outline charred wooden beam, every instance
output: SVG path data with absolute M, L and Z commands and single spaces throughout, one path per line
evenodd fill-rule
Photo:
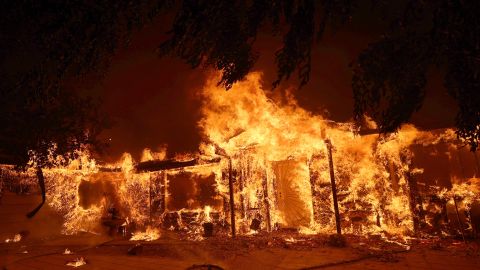
M 229 187 L 230 207 L 231 227 L 231 229 L 232 237 L 235 238 L 236 231 L 235 224 L 235 214 L 234 195 L 233 177 L 232 166 L 232 161 L 230 157 L 229 159 L 229 165 L 228 178 Z
M 186 161 L 179 161 L 170 159 L 168 160 L 154 160 L 142 162 L 138 163 L 135 167 L 137 172 L 145 172 L 165 170 L 181 168 L 196 166 L 204 164 L 211 164 L 220 162 L 220 158 L 216 158 L 211 160 L 204 160 L 194 159 Z
M 121 172 L 122 170 L 122 168 L 120 167 L 99 167 L 99 171 L 102 172 Z
M 161 176 L 162 177 L 160 189 L 160 197 L 161 195 L 160 201 L 161 207 L 160 211 L 163 215 L 167 209 L 166 204 L 167 183 L 167 172 L 163 172 Z
M 409 205 L 412 216 L 412 218 L 414 233 L 417 234 L 419 233 L 420 229 L 425 227 L 425 214 L 423 208 L 423 200 L 418 187 L 418 183 L 416 177 L 412 173 L 413 164 L 412 162 L 405 152 L 400 152 L 400 159 L 402 163 L 407 165 L 407 170 L 404 175 L 408 185 Z
M 239 184 L 240 202 L 241 214 L 243 219 L 245 220 L 246 218 L 246 214 L 245 199 L 243 193 L 245 182 L 244 170 L 243 166 L 240 166 L 239 177 Z
M 419 190 L 417 180 L 412 174 L 409 170 L 406 174 L 406 178 L 408 185 L 409 189 L 410 209 L 411 209 L 413 222 L 415 233 L 418 233 L 420 229 L 425 227 L 425 213 L 423 207 L 423 200 Z
M 336 186 L 333 163 L 332 152 L 332 146 L 331 141 L 327 139 L 325 141 L 327 148 L 328 151 L 329 167 L 331 184 L 333 201 L 335 214 L 336 226 L 337 234 L 341 234 L 341 230 L 340 217 L 338 204 Z
M 360 136 L 377 135 L 381 134 L 380 130 L 376 129 L 360 129 L 358 132 L 358 133 Z
M 448 224 L 449 222 L 448 212 L 447 205 L 448 201 L 447 200 L 443 200 L 445 201 L 442 201 L 441 208 L 442 206 L 441 213 L 442 217 L 443 215 L 443 220 L 445 224 Z
M 151 224 L 152 220 L 152 203 L 153 199 L 152 196 L 153 198 L 152 186 L 152 182 L 151 175 L 149 175 L 149 221 Z
M 400 189 L 399 182 L 399 180 L 396 174 L 397 168 L 396 168 L 394 163 L 387 157 L 386 162 L 387 160 L 387 171 L 388 169 L 390 183 L 392 187 L 392 188 L 397 195 Z
M 466 244 L 466 240 L 465 238 L 463 225 L 461 221 L 458 209 L 457 201 L 457 197 L 454 193 L 453 195 L 453 199 L 456 213 L 458 225 L 459 229 L 461 233 L 464 244 Z
M 264 203 L 266 210 L 266 215 L 267 231 L 270 232 L 271 230 L 271 223 L 270 204 L 268 198 L 269 197 L 268 188 L 268 183 L 267 174 L 265 170 L 265 174 L 264 174 L 262 183 L 264 196 Z
M 39 166 L 37 166 L 36 169 L 36 174 L 38 179 L 39 185 L 41 191 L 42 199 L 41 203 L 33 210 L 31 212 L 27 213 L 27 217 L 30 218 L 31 218 L 41 209 L 44 204 L 46 200 L 46 196 L 45 179 L 44 177 L 42 168 Z
M 229 209 L 229 205 L 227 197 L 223 195 L 221 195 L 222 199 L 223 206 L 222 210 L 224 218 L 225 216 L 224 220 L 226 223 L 226 218 L 228 215 Z
M 317 190 L 318 173 L 315 172 L 312 167 L 312 164 L 314 161 L 318 156 L 317 155 L 313 155 L 311 159 L 308 161 L 309 177 L 311 189 L 312 199 L 313 214 L 314 220 L 315 222 L 320 223 L 320 215 L 318 201 L 320 200 L 319 196 L 319 192 Z
M 413 177 L 410 172 L 406 172 L 406 178 L 408 185 L 409 194 L 410 208 L 412 215 L 413 224 L 415 233 L 418 233 L 420 226 L 419 210 L 417 206 L 417 197 L 418 191 L 415 179 Z

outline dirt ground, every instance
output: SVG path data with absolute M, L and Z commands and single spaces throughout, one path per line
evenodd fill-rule
M 335 247 L 327 236 L 304 236 L 293 233 L 278 232 L 253 236 L 245 236 L 234 239 L 218 236 L 199 241 L 182 240 L 181 235 L 168 231 L 163 232 L 160 239 L 150 242 L 133 242 L 124 239 L 86 233 L 70 236 L 60 235 L 61 218 L 54 214 L 48 207 L 44 207 L 35 218 L 28 220 L 24 215 L 40 201 L 40 197 L 30 195 L 22 196 L 6 193 L 0 203 L 0 268 L 5 269 L 73 269 L 67 263 L 83 258 L 86 263 L 78 268 L 83 269 L 209 269 L 207 265 L 215 265 L 225 269 L 374 269 L 480 269 L 480 254 L 478 242 L 470 242 L 466 245 L 462 242 L 446 239 L 433 239 L 413 240 L 409 247 L 384 241 L 376 237 L 363 237 L 347 236 L 347 247 Z M 6 243 L 5 239 L 11 239 L 18 233 L 24 235 L 20 241 Z M 64 254 L 67 248 L 73 254 Z M 136 249 L 128 254 L 136 244 Z

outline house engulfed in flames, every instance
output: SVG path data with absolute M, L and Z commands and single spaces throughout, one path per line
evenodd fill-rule
M 447 235 L 477 235 L 479 228 L 480 173 L 477 155 L 461 147 L 453 130 L 421 131 L 410 125 L 403 126 L 397 133 L 388 135 L 359 135 L 352 123 L 336 123 L 303 110 L 289 94 L 276 104 L 268 98 L 261 85 L 261 73 L 251 73 L 246 80 L 235 84 L 229 92 L 217 86 L 215 76 L 202 89 L 203 117 L 199 124 L 205 140 L 198 153 L 178 155 L 172 159 L 165 159 L 166 152 L 156 153 L 145 149 L 141 162 L 135 163 L 127 153 L 118 164 L 98 165 L 86 155 L 71 162 L 69 167 L 60 167 L 46 170 L 47 194 L 48 204 L 64 216 L 64 231 L 71 234 L 80 231 L 100 231 L 104 224 L 113 232 L 130 233 L 156 227 L 186 232 L 195 239 L 205 233 L 206 223 L 214 227 L 217 234 L 246 234 L 290 228 L 307 234 L 335 232 L 336 225 L 334 197 L 338 202 L 339 224 L 343 233 L 402 236 L 418 234 Z M 367 120 L 370 129 L 375 130 L 375 123 Z

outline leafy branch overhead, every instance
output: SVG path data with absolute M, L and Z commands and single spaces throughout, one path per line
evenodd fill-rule
M 90 97 L 81 96 L 65 87 L 65 82 L 70 78 L 81 77 L 92 71 L 102 72 L 107 66 L 112 55 L 118 47 L 127 45 L 131 32 L 155 17 L 163 8 L 168 6 L 169 1 L 143 1 L 136 3 L 125 1 L 10 1 L 2 6 L 0 21 L 2 28 L 0 36 L 0 119 L 2 126 L 0 133 L 0 161 L 12 163 L 20 167 L 25 166 L 30 158 L 29 151 L 34 151 L 37 165 L 43 167 L 51 165 L 48 158 L 52 142 L 57 146 L 54 154 L 68 157 L 83 145 L 93 145 L 98 143 L 95 139 L 100 130 L 106 126 L 105 117 L 99 110 L 99 102 Z
M 413 0 L 393 1 L 327 0 L 320 1 L 306 0 L 260 0 L 256 1 L 182 1 L 170 32 L 171 37 L 159 47 L 161 55 L 169 54 L 182 58 L 194 67 L 201 65 L 211 66 L 223 72 L 219 83 L 228 89 L 247 74 L 259 55 L 251 48 L 260 29 L 271 28 L 273 35 L 283 34 L 283 47 L 276 52 L 277 78 L 273 83 L 274 88 L 290 77 L 292 73 L 297 72 L 301 85 L 307 84 L 310 76 L 311 61 L 322 61 L 311 57 L 312 46 L 319 42 L 326 28 L 336 29 L 354 20 L 360 6 L 368 5 L 383 14 L 383 20 L 388 27 L 382 37 L 363 51 L 353 65 L 352 87 L 355 101 L 354 116 L 360 122 L 364 114 L 369 114 L 379 125 L 380 132 L 392 132 L 409 120 L 412 114 L 423 105 L 428 68 L 434 65 L 446 70 L 445 85 L 450 95 L 456 99 L 460 110 L 456 118 L 457 133 L 473 150 L 477 149 L 480 137 L 480 97 L 478 93 L 480 77 L 480 1 L 429 0 L 421 1 Z
M 212 67 L 223 72 L 219 84 L 228 89 L 237 81 L 243 79 L 253 67 L 260 55 L 253 46 L 259 33 L 282 36 L 283 45 L 276 53 L 277 78 L 271 83 L 275 87 L 296 73 L 302 86 L 310 80 L 312 61 L 323 61 L 312 58 L 311 49 L 320 42 L 326 29 L 335 31 L 346 24 L 363 24 L 367 16 L 377 16 L 386 25 L 384 34 L 361 53 L 352 65 L 352 86 L 355 102 L 354 114 L 358 122 L 364 114 L 369 114 L 378 123 L 381 132 L 393 132 L 423 105 L 428 70 L 432 66 L 439 66 L 445 73 L 445 85 L 449 94 L 458 102 L 459 112 L 456 118 L 457 135 L 476 150 L 480 137 L 480 97 L 477 93 L 479 84 L 480 54 L 480 2 L 475 0 L 408 0 L 398 1 L 376 0 L 259 0 L 252 1 L 192 0 L 177 1 L 171 0 L 124 1 L 12 1 L 5 3 L 1 11 L 0 60 L 2 58 L 0 88 L 4 91 L 23 91 L 37 80 L 38 91 L 46 91 L 48 85 L 60 85 L 66 78 L 83 75 L 94 70 L 98 72 L 104 70 L 118 46 L 127 46 L 132 31 L 162 16 L 175 15 L 168 38 L 159 45 L 159 54 L 180 57 L 193 67 Z
M 307 83 L 309 78 L 311 59 L 310 53 L 313 42 L 322 36 L 327 24 L 338 25 L 348 21 L 357 1 L 353 0 L 333 1 L 315 1 L 311 0 L 299 1 L 260 0 L 256 1 L 192 1 L 182 1 L 170 32 L 171 37 L 159 46 L 160 55 L 174 55 L 183 59 L 193 67 L 201 65 L 212 66 L 222 71 L 223 75 L 219 83 L 228 89 L 237 81 L 241 80 L 251 69 L 258 57 L 258 53 L 252 50 L 252 46 L 260 29 L 267 25 L 271 26 L 273 35 L 279 34 L 281 28 L 288 25 L 289 29 L 283 37 L 284 43 L 282 48 L 276 52 L 276 60 L 278 71 L 278 79 L 273 83 L 276 87 L 282 80 L 288 79 L 293 72 L 297 71 L 302 84 Z

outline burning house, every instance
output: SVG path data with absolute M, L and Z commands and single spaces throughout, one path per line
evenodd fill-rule
M 306 234 L 342 232 L 352 234 L 379 234 L 385 237 L 427 234 L 472 237 L 479 232 L 479 202 L 480 186 L 478 157 L 466 149 L 460 148 L 453 130 L 420 131 L 408 124 L 396 133 L 388 135 L 362 134 L 350 123 L 336 123 L 303 110 L 288 93 L 281 103 L 270 101 L 261 86 L 261 73 L 252 73 L 228 92 L 217 86 L 214 77 L 203 89 L 203 117 L 199 124 L 203 132 L 204 142 L 197 153 L 179 155 L 167 160 L 164 153 L 156 153 L 146 150 L 141 161 L 136 163 L 127 153 L 118 164 L 98 164 L 86 154 L 66 167 L 59 167 L 46 170 L 47 197 L 49 205 L 64 216 L 64 233 L 83 231 L 97 232 L 106 229 L 112 234 L 121 234 L 146 239 L 158 237 L 159 229 L 186 232 L 189 238 L 197 239 L 213 234 L 235 235 L 291 229 Z M 367 120 L 370 130 L 376 130 L 375 123 Z
M 0 58 L 0 270 L 85 268 L 90 269 L 347 269 L 479 269 L 480 248 L 480 1 L 353 1 L 324 0 L 200 1 L 106 1 L 5 1 L 1 10 Z

